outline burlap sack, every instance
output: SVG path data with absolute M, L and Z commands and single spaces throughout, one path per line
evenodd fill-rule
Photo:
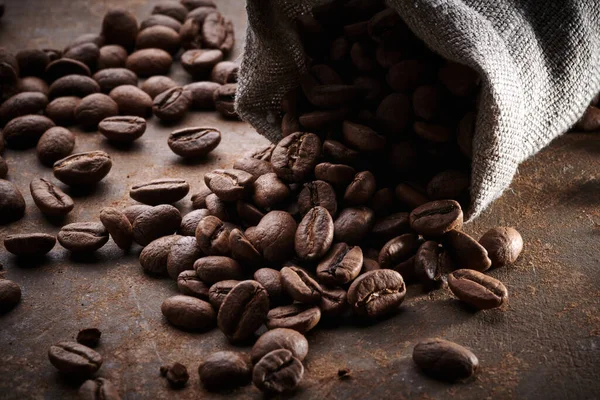
M 479 72 L 482 78 L 482 90 L 473 146 L 474 150 L 472 170 L 471 203 L 467 216 L 472 220 L 508 187 L 520 163 L 537 152 L 575 123 L 595 94 L 600 91 L 600 0 L 390 0 L 386 3 L 395 9 L 411 29 L 434 50 L 448 59 L 465 64 Z M 294 18 L 308 11 L 320 0 L 247 0 L 248 24 L 244 55 L 241 65 L 236 106 L 240 116 L 254 126 L 257 131 L 273 141 L 278 141 L 281 134 L 278 112 L 281 97 L 290 89 L 298 85 L 298 76 L 305 71 L 303 50 L 293 27 Z

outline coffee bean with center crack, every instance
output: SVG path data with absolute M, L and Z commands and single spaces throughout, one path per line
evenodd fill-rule
M 219 310 L 218 317 L 218 326 L 232 343 L 238 343 L 251 337 L 254 333 L 263 323 L 266 319 L 267 314 L 269 310 L 269 299 L 267 291 L 258 282 L 251 280 L 241 282 L 233 288 L 225 298 Z
M 168 139 L 168 145 L 175 154 L 185 158 L 197 158 L 204 157 L 215 149 L 221 141 L 221 135 L 220 131 L 214 128 L 208 128 L 194 127 L 192 128 L 185 128 L 172 132 Z
M 209 301 L 214 308 L 218 311 L 229 292 L 241 281 L 237 280 L 224 280 L 219 282 L 214 283 L 209 289 L 208 294 Z
M 414 263 L 415 274 L 418 280 L 426 286 L 433 286 L 437 284 L 442 280 L 443 258 L 443 249 L 434 241 L 427 241 L 420 246 L 416 254 Z
M 400 305 L 403 301 L 406 293 L 406 287 L 403 278 L 398 272 L 387 269 L 379 269 L 361 275 L 353 282 L 348 291 L 348 302 L 357 314 L 371 318 L 379 318 L 390 314 L 397 310 Z
M 142 203 L 153 205 L 174 203 L 186 196 L 189 191 L 189 184 L 183 179 L 160 179 L 140 184 L 134 185 L 130 191 L 130 197 Z
M 166 299 L 161 306 L 161 311 L 169 323 L 181 329 L 189 331 L 207 331 L 213 328 L 216 324 L 216 314 L 211 305 L 207 302 L 194 297 L 181 295 L 176 295 Z
M 319 284 L 303 269 L 295 266 L 283 267 L 281 273 L 281 277 L 282 285 L 285 291 L 292 299 L 305 304 L 315 304 L 319 302 L 321 298 L 321 292 L 322 290 Z
M 461 229 L 463 221 L 463 213 L 458 202 L 451 200 L 439 200 L 424 204 L 414 209 L 411 213 L 409 218 L 412 229 L 421 235 L 434 237 L 439 236 L 454 229 Z
M 350 246 L 345 243 L 337 243 L 331 249 L 324 259 L 317 265 L 317 277 L 320 282 L 330 285 L 342 285 L 350 282 L 358 276 L 363 266 L 363 254 L 362 249 L 358 246 Z
M 187 93 L 182 87 L 178 86 L 167 90 L 154 98 L 152 109 L 153 113 L 162 121 L 176 121 L 182 119 L 187 112 L 191 104 L 191 100 Z
M 223 54 L 220 50 L 212 49 L 192 49 L 185 52 L 181 55 L 181 62 L 182 66 L 188 73 L 196 78 L 207 78 L 213 69 L 219 62 L 223 60 Z
M 131 246 L 133 239 L 133 229 L 131 224 L 124 213 L 113 207 L 105 207 L 100 213 L 99 218 L 119 248 L 123 249 L 127 249 Z
M 86 186 L 93 185 L 101 181 L 110 171 L 112 167 L 112 162 L 110 156 L 106 153 L 102 151 L 91 151 L 91 152 L 75 154 L 62 159 L 56 162 L 53 167 L 54 176 L 64 183 L 70 186 Z
M 305 215 L 308 211 L 314 207 L 319 206 L 323 207 L 328 210 L 328 211 L 333 218 L 337 212 L 337 203 L 335 191 L 329 183 L 320 180 L 316 180 L 305 184 L 298 196 L 298 207 L 301 215 Z
M 262 391 L 269 394 L 279 394 L 293 391 L 299 384 L 303 377 L 304 372 L 304 368 L 300 360 L 294 357 L 292 353 L 286 349 L 279 349 L 266 354 L 255 366 L 253 372 L 253 383 Z
M 453 230 L 445 234 L 442 239 L 443 245 L 448 251 L 455 264 L 464 269 L 471 269 L 483 272 L 490 268 L 492 264 L 492 262 L 488 256 L 486 249 L 474 239 L 468 235 L 460 231 Z
M 448 285 L 450 289 L 460 300 L 477 309 L 490 309 L 502 306 L 508 302 L 508 292 L 505 286 L 498 280 L 474 270 L 464 269 L 459 269 L 448 275 Z
M 56 242 L 56 238 L 52 235 L 41 233 L 31 233 L 29 234 L 19 234 L 7 235 L 4 239 L 4 245 L 7 251 L 17 256 L 26 257 L 39 257 L 48 253 L 54 246 Z
M 227 84 L 221 86 L 214 91 L 213 95 L 213 99 L 215 106 L 216 110 L 225 118 L 234 119 L 238 119 L 239 117 L 234 107 L 237 88 L 237 84 Z
M 406 260 L 415 254 L 423 241 L 417 235 L 408 233 L 410 234 L 404 234 L 388 241 L 382 248 L 378 257 L 378 262 L 382 268 L 392 268 L 396 265 Z
M 333 220 L 327 209 L 323 207 L 317 206 L 308 211 L 298 226 L 295 236 L 295 247 L 296 253 L 302 260 L 313 261 L 320 260 L 327 252 L 333 243 L 334 231 L 334 225 Z
M 233 202 L 242 199 L 250 190 L 255 179 L 252 175 L 244 171 L 232 169 L 218 169 L 204 175 L 204 180 L 208 188 L 222 200 L 228 202 Z
M 315 134 L 302 132 L 297 132 L 286 137 L 279 142 L 273 151 L 271 158 L 271 162 L 278 176 L 288 182 L 301 182 L 313 171 L 320 155 L 321 145 L 321 141 Z
M 186 270 L 181 272 L 177 278 L 177 286 L 180 292 L 185 295 L 199 298 L 205 300 L 209 299 L 209 291 L 210 287 L 205 283 L 201 281 L 194 270 Z
M 114 116 L 103 119 L 98 126 L 98 131 L 109 140 L 115 142 L 129 143 L 134 141 L 141 137 L 146 132 L 146 122 L 143 118 L 134 116 Z
M 268 311 L 266 326 L 270 329 L 281 328 L 287 328 L 292 329 L 304 334 L 316 326 L 321 318 L 321 312 L 318 306 L 313 306 L 296 303 L 291 305 L 278 307 Z
M 30 184 L 30 189 L 33 200 L 42 213 L 49 216 L 63 216 L 69 213 L 74 208 L 74 203 L 70 196 L 66 195 L 63 191 L 48 180 L 43 178 L 35 178 Z
M 274 350 L 283 349 L 289 350 L 295 358 L 301 361 L 307 356 L 309 347 L 308 342 L 302 334 L 292 329 L 278 328 L 266 332 L 262 335 L 261 335 L 252 348 L 251 353 L 252 362 L 257 363 L 267 354 Z
M 87 253 L 96 251 L 106 244 L 109 238 L 108 230 L 100 223 L 92 222 L 78 222 L 63 226 L 59 232 L 57 238 L 60 244 L 69 251 L 76 253 Z
M 229 246 L 233 258 L 241 262 L 242 264 L 257 268 L 264 264 L 264 260 L 258 251 L 242 231 L 236 228 L 232 230 L 229 235 Z
M 122 400 L 115 386 L 111 382 L 106 379 L 102 378 L 97 378 L 94 380 L 88 380 L 84 382 L 78 391 L 79 398 L 83 400 Z
M 53 366 L 62 373 L 68 376 L 83 377 L 87 377 L 95 373 L 99 369 L 102 364 L 103 360 L 101 355 L 95 351 L 87 347 L 76 342 L 63 342 L 50 346 L 48 353 L 48 357 Z
M 230 253 L 229 237 L 231 230 L 229 224 L 225 223 L 215 216 L 207 216 L 198 223 L 195 233 L 198 246 L 206 255 L 229 255 Z

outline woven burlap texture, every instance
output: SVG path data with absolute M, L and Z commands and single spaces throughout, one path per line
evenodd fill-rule
M 466 216 L 472 220 L 498 197 L 510 184 L 520 163 L 537 152 L 574 124 L 591 100 L 600 90 L 600 0 L 395 0 L 386 2 L 428 46 L 446 58 L 469 66 L 480 73 L 482 84 L 473 147 L 471 204 Z M 279 113 L 280 100 L 287 91 L 298 85 L 298 76 L 307 70 L 302 46 L 294 29 L 294 19 L 322 2 L 313 0 L 247 0 L 248 22 L 245 47 L 240 70 L 236 106 L 241 118 L 250 123 L 260 133 L 276 143 L 281 137 Z

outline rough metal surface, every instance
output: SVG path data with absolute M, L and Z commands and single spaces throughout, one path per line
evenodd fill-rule
M 397 399 L 484 398 L 595 399 L 600 391 L 600 137 L 596 134 L 571 134 L 562 137 L 523 166 L 508 192 L 466 230 L 477 237 L 497 224 L 515 226 L 524 236 L 525 248 L 516 265 L 490 273 L 504 282 L 510 293 L 510 304 L 504 309 L 473 313 L 462 307 L 446 288 L 426 295 L 419 287 L 411 288 L 399 315 L 374 325 L 320 326 L 308 335 L 310 351 L 305 363 L 307 374 L 296 398 L 392 398 Z M 98 350 L 106 359 L 98 375 L 112 380 L 125 399 L 263 397 L 252 385 L 226 394 L 207 394 L 199 383 L 197 368 L 202 358 L 214 350 L 232 348 L 218 330 L 205 334 L 184 333 L 168 325 L 160 313 L 160 303 L 178 290 L 173 282 L 144 276 L 138 262 L 139 246 L 124 254 L 112 241 L 91 257 L 75 258 L 58 245 L 41 265 L 23 265 L 1 248 L 0 257 L 6 277 L 22 285 L 23 301 L 14 311 L 0 318 L 0 399 L 64 399 L 76 397 L 76 388 L 63 380 L 47 360 L 46 351 L 52 343 L 73 339 L 82 327 L 99 327 L 103 333 Z M 103 205 L 129 205 L 128 190 L 134 183 L 164 176 L 186 178 L 194 191 L 200 187 L 205 171 L 230 166 L 242 153 L 267 142 L 244 123 L 224 121 L 212 113 L 192 113 L 176 126 L 163 126 L 151 119 L 146 135 L 130 149 L 110 147 L 99 134 L 77 131 L 77 151 L 102 149 L 113 156 L 114 169 L 93 193 L 74 193 L 75 209 L 63 223 L 96 220 Z M 137 0 L 118 1 L 10 0 L 0 26 L 0 45 L 13 50 L 29 46 L 61 48 L 79 34 L 97 31 L 106 8 L 117 5 L 129 7 L 140 19 L 148 15 L 154 3 Z M 451 385 L 423 377 L 411 362 L 412 347 L 420 338 L 439 336 L 472 348 L 481 361 L 481 372 L 471 382 Z M 52 177 L 51 170 L 39 165 L 33 151 L 5 151 L 10 170 L 8 178 L 22 190 L 28 204 L 25 219 L 0 229 L 0 240 L 9 233 L 42 231 L 55 234 L 60 226 L 43 217 L 33 203 L 27 185 L 36 176 Z M 197 163 L 184 163 L 167 148 L 166 137 L 173 128 L 190 125 L 217 126 L 223 133 L 223 142 L 208 159 Z M 159 375 L 159 366 L 175 360 L 187 365 L 192 379 L 183 391 L 173 392 Z M 220 8 L 235 21 L 238 40 L 243 37 L 245 21 L 243 1 L 219 1 Z M 172 74 L 180 83 L 188 79 L 179 67 Z M 177 204 L 184 213 L 190 209 L 189 196 Z M 338 380 L 338 369 L 349 369 L 350 379 Z M 240 55 L 240 39 L 234 55 Z

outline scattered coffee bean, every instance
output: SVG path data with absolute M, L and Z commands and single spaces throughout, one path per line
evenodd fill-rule
M 108 45 L 100 47 L 99 52 L 99 56 L 97 64 L 98 70 L 101 70 L 113 68 L 120 68 L 125 67 L 126 62 L 128 54 L 126 49 L 119 45 Z
M 17 89 L 19 93 L 30 92 L 35 92 L 40 93 L 48 97 L 49 91 L 49 86 L 45 81 L 40 78 L 32 76 L 28 76 L 21 79 L 18 83 Z
M 245 171 L 249 173 L 258 179 L 260 176 L 272 173 L 274 173 L 274 169 L 269 161 L 262 160 L 250 157 L 246 157 L 238 159 L 234 162 L 233 168 L 236 169 Z M 276 185 L 280 186 L 279 183 Z
M 162 121 L 176 121 L 182 119 L 188 111 L 191 104 L 191 100 L 187 93 L 182 87 L 178 86 L 167 90 L 154 98 L 152 109 L 153 113 Z
M 61 127 L 52 127 L 45 132 L 40 138 L 37 144 L 37 154 L 38 158 L 44 165 L 51 166 L 57 161 L 71 154 L 75 146 L 75 137 L 72 132 L 65 128 Z
M 115 9 L 110 9 L 105 15 L 102 24 L 102 35 L 104 36 L 106 44 L 116 44 L 122 46 L 130 52 L 134 47 L 138 31 L 138 24 L 134 15 L 126 10 L 117 8 Z
M 143 213 L 153 208 L 152 206 L 141 204 L 138 204 L 126 207 L 123 211 L 129 221 L 132 225 L 136 218 Z
M 19 285 L 9 280 L 4 279 L 0 279 L 0 315 L 8 312 L 15 308 L 21 299 L 21 290 Z
M 219 84 L 237 83 L 239 66 L 237 63 L 229 61 L 221 61 L 215 65 L 212 69 L 210 76 L 210 80 Z
M 219 310 L 218 317 L 218 325 L 221 331 L 226 335 L 230 342 L 237 343 L 246 340 L 251 337 L 254 333 L 263 323 L 266 319 L 267 314 L 269 310 L 269 299 L 267 291 L 258 282 L 251 280 L 240 282 L 240 283 L 233 288 L 225 298 Z
M 191 100 L 190 108 L 200 110 L 214 110 L 215 106 L 214 93 L 221 85 L 217 83 L 205 81 L 206 82 L 195 82 L 185 85 L 184 88 Z
M 413 360 L 421 370 L 428 375 L 437 379 L 452 381 L 463 380 L 470 377 L 476 373 L 479 367 L 479 362 L 476 356 L 468 349 L 455 343 L 439 338 L 430 338 L 421 341 L 413 348 Z
M 222 170 L 224 169 L 218 169 L 204 175 L 204 180 L 208 188 L 219 197 L 222 201 L 233 202 L 242 199 L 250 190 L 255 179 L 252 175 L 244 171 L 232 169 Z
M 356 174 L 355 170 L 351 166 L 340 164 L 333 164 L 328 162 L 317 164 L 314 170 L 316 178 L 329 183 L 338 188 L 346 186 L 352 182 Z
M 355 279 L 359 274 L 363 266 L 363 253 L 360 247 L 356 246 L 350 246 L 345 243 L 336 243 L 325 257 L 319 263 L 317 269 L 317 277 L 320 282 L 330 285 L 340 285 L 348 283 Z
M 50 102 L 45 109 L 46 116 L 52 120 L 56 124 L 62 126 L 68 126 L 75 123 L 75 109 L 81 100 L 79 97 L 71 96 L 69 97 L 60 97 Z
M 268 293 L 271 306 L 280 304 L 283 300 L 285 295 L 282 283 L 280 271 L 274 269 L 268 268 L 259 268 L 254 274 L 253 278 L 258 282 L 266 289 Z
M 164 236 L 173 234 L 178 228 L 181 222 L 181 214 L 176 208 L 170 205 L 158 205 L 143 212 L 133 221 L 133 237 L 135 242 L 143 246 L 147 245 L 154 240 Z
M 48 253 L 54 246 L 56 242 L 56 238 L 52 235 L 41 233 L 32 233 L 30 234 L 19 234 L 7 235 L 4 239 L 4 245 L 7 251 L 17 256 L 26 257 L 39 257 Z
M 427 236 L 439 236 L 454 229 L 461 229 L 463 221 L 463 213 L 459 204 L 453 200 L 439 200 L 424 204 L 414 209 L 411 213 L 409 218 L 411 227 L 419 234 Z
M 204 387 L 210 391 L 217 391 L 225 389 L 230 389 L 250 383 L 252 375 L 252 365 L 247 354 L 238 352 L 226 351 L 220 351 L 211 354 L 203 360 L 199 367 L 198 371 L 200 379 Z
M 216 315 L 211 305 L 207 302 L 194 297 L 181 295 L 176 295 L 166 299 L 161 306 L 161 311 L 169 323 L 183 330 L 196 331 L 207 331 L 213 328 L 216 323 Z
M 270 209 L 277 205 L 282 203 L 289 195 L 290 191 L 287 185 L 274 173 L 270 172 L 260 176 L 253 182 L 253 192 L 252 199 L 255 205 L 265 209 Z
M 26 49 L 18 52 L 15 54 L 21 76 L 30 76 L 41 77 L 50 61 L 49 56 L 43 50 L 37 49 Z
M 313 208 L 304 216 L 297 229 L 295 236 L 295 247 L 296 253 L 302 260 L 313 261 L 320 260 L 327 252 L 332 245 L 334 233 L 334 224 L 330 214 L 324 207 L 317 206 Z
M 80 75 L 86 77 L 91 77 L 91 72 L 88 66 L 81 62 L 76 60 L 65 58 L 60 58 L 49 63 L 46 69 L 44 75 L 45 80 L 50 83 L 54 82 L 60 78 L 72 75 Z
M 206 207 L 211 215 L 213 215 L 224 221 L 232 221 L 235 217 L 235 210 L 231 204 L 227 203 L 222 200 L 215 194 L 211 193 L 205 198 Z
M 140 31 L 141 31 L 154 26 L 164 26 L 168 27 L 172 29 L 176 32 L 179 33 L 182 25 L 179 21 L 169 16 L 160 14 L 155 14 L 150 16 L 144 20 L 140 24 Z
M 109 238 L 108 230 L 100 223 L 92 222 L 78 222 L 63 226 L 59 232 L 57 238 L 60 244 L 69 251 L 76 253 L 87 253 L 96 251 L 106 244 Z
M 227 84 L 221 86 L 214 91 L 213 95 L 213 99 L 215 106 L 215 108 L 224 118 L 235 119 L 239 118 L 234 108 L 235 98 L 236 93 L 237 89 L 237 84 Z
M 306 271 L 298 267 L 291 266 L 282 268 L 281 273 L 281 279 L 282 285 L 285 291 L 292 299 L 305 304 L 315 304 L 319 302 L 321 298 L 321 287 Z
M 3 125 L 17 117 L 32 114 L 37 114 L 44 111 L 48 103 L 48 99 L 45 94 L 34 92 L 26 92 L 22 93 L 19 93 L 9 98 L 0 105 L 0 124 Z
M 133 186 L 130 192 L 130 197 L 133 199 L 146 204 L 153 205 L 174 203 L 183 198 L 189 191 L 189 185 L 185 180 L 179 179 L 160 179 L 140 184 Z
M 114 116 L 103 119 L 98 126 L 98 131 L 110 141 L 117 142 L 129 143 L 134 141 L 141 137 L 145 133 L 146 127 L 146 122 L 143 118 L 134 116 Z
M 170 69 L 173 61 L 171 54 L 161 49 L 153 48 L 149 48 L 147 49 L 142 49 L 130 54 L 126 62 L 126 68 L 131 70 L 141 77 L 149 77 L 155 75 L 167 75 Z
M 392 268 L 396 265 L 406 260 L 415 254 L 422 242 L 418 235 L 412 234 L 404 234 L 392 239 L 385 244 L 380 251 L 378 258 L 378 262 L 382 268 Z
M 179 290 L 183 295 L 196 297 L 205 300 L 209 299 L 209 286 L 203 282 L 199 278 L 194 270 L 186 270 L 181 272 L 177 278 L 177 285 Z
M 239 261 L 244 265 L 257 268 L 264 264 L 264 260 L 259 252 L 241 230 L 236 228 L 231 230 L 229 234 L 229 249 L 231 250 L 231 254 L 233 258 Z
M 194 127 L 190 128 L 185 128 L 172 132 L 168 139 L 168 145 L 175 154 L 185 158 L 197 158 L 204 157 L 215 149 L 219 144 L 221 140 L 221 135 L 220 131 L 214 128 L 209 128 Z
M 273 151 L 271 162 L 278 176 L 289 182 L 299 182 L 304 180 L 313 170 L 320 154 L 321 141 L 317 136 L 311 133 L 297 132 L 282 139 L 277 145 Z
M 147 28 L 139 32 L 136 41 L 136 49 L 157 48 L 172 54 L 176 53 L 180 47 L 180 35 L 173 29 L 163 25 L 156 25 Z
M 209 288 L 208 295 L 209 301 L 213 307 L 218 311 L 229 292 L 241 281 L 237 280 L 224 280 L 219 282 L 215 283 Z
M 112 167 L 112 162 L 110 156 L 106 153 L 102 151 L 90 151 L 92 152 L 74 154 L 64 158 L 56 162 L 53 167 L 54 176 L 62 182 L 70 186 L 87 186 L 96 184 L 102 180 L 110 171 Z
M 51 346 L 48 352 L 48 356 L 50 361 L 54 367 L 67 376 L 84 377 L 90 376 L 96 372 L 102 364 L 103 360 L 101 355 L 95 351 L 87 347 L 76 342 L 62 342 Z
M 102 223 L 119 248 L 124 249 L 129 249 L 133 240 L 133 229 L 131 224 L 124 213 L 113 207 L 107 207 L 101 210 L 99 217 Z
M 246 275 L 246 272 L 242 266 L 235 260 L 231 258 L 222 256 L 206 256 L 198 259 L 194 264 L 194 269 L 202 281 L 210 284 L 226 280 L 243 280 Z
M 197 78 L 207 78 L 213 69 L 219 62 L 223 60 L 223 54 L 220 50 L 210 49 L 191 49 L 182 54 L 181 59 L 182 67 L 191 75 Z
M 322 292 L 321 301 L 319 305 L 321 310 L 322 314 L 331 317 L 338 317 L 344 314 L 348 308 L 347 296 L 347 292 L 342 288 L 337 287 L 333 288 L 330 288 L 322 286 Z
M 145 272 L 151 275 L 162 276 L 168 276 L 168 258 L 172 248 L 176 242 L 182 238 L 180 235 L 170 235 L 157 238 L 148 244 L 142 251 L 139 258 L 140 264 Z
M 265 393 L 274 394 L 279 394 L 293 391 L 299 384 L 303 377 L 304 372 L 304 368 L 300 360 L 294 357 L 292 353 L 286 349 L 279 349 L 266 354 L 255 366 L 253 370 L 252 380 L 255 386 Z
M 118 105 L 120 114 L 130 116 L 135 116 L 145 118 L 152 115 L 152 100 L 149 95 L 134 85 L 123 85 L 115 88 L 108 94 Z
M 171 247 L 167 260 L 167 272 L 172 279 L 177 279 L 181 272 L 194 269 L 194 262 L 204 255 L 197 245 L 196 238 L 189 236 L 183 236 L 178 239 Z
M 187 8 L 178 2 L 166 0 L 162 0 L 157 4 L 153 7 L 152 14 L 157 14 L 166 15 L 170 17 L 175 19 L 180 22 L 184 22 L 188 12 Z
M 337 203 L 335 191 L 329 183 L 318 180 L 312 182 L 306 183 L 298 196 L 298 206 L 300 214 L 304 215 L 311 209 L 318 206 L 325 207 L 333 218 L 337 212 Z
M 81 62 L 87 65 L 91 70 L 95 70 L 97 65 L 98 60 L 100 55 L 99 48 L 100 47 L 93 43 L 83 43 L 67 49 L 64 53 L 64 57 L 69 59 L 73 59 Z
M 414 261 L 414 269 L 417 279 L 426 286 L 432 286 L 438 284 L 442 280 L 443 260 L 443 249 L 434 241 L 427 241 L 420 246 L 416 254 Z
M 24 115 L 11 120 L 3 129 L 3 134 L 7 147 L 11 148 L 20 149 L 35 147 L 40 137 L 49 129 L 56 125 L 47 117 L 40 115 Z
M 59 97 L 72 96 L 80 97 L 82 98 L 91 94 L 100 92 L 100 87 L 96 81 L 89 76 L 79 75 L 68 75 L 54 81 L 49 88 L 49 98 L 54 99 Z
M 227 223 L 225 223 L 218 218 L 210 215 L 203 218 L 198 224 L 195 233 L 198 246 L 206 255 L 221 255 L 225 256 L 230 254 L 230 249 L 229 238 L 231 229 Z
M 166 76 L 157 75 L 149 78 L 141 85 L 141 89 L 145 92 L 154 100 L 156 96 L 170 89 L 178 86 L 177 83 L 170 78 Z
M 289 213 L 281 211 L 271 211 L 264 216 L 256 228 L 255 238 L 250 240 L 261 253 L 268 262 L 277 264 L 287 260 L 294 250 L 294 238 L 297 227 L 295 220 Z
M 270 310 L 267 316 L 266 326 L 270 329 L 283 328 L 292 329 L 304 334 L 316 326 L 321 318 L 321 312 L 318 306 L 305 305 L 296 303 L 291 305 L 278 307 Z
M 88 129 L 96 129 L 98 125 L 103 119 L 117 115 L 119 112 L 118 104 L 107 95 L 99 93 L 95 93 L 84 97 L 79 103 L 75 110 L 75 118 L 76 122 Z
M 453 230 L 445 234 L 442 239 L 444 246 L 448 251 L 453 260 L 460 268 L 477 270 L 478 271 L 486 271 L 492 264 L 486 249 L 475 240 L 468 235 L 460 231 Z
M 93 75 L 93 79 L 99 84 L 102 93 L 108 94 L 115 88 L 120 86 L 129 85 L 136 86 L 138 79 L 136 73 L 124 68 L 107 68 L 99 71 Z
M 492 267 L 499 268 L 514 263 L 519 256 L 523 248 L 523 240 L 519 232 L 515 229 L 511 227 L 497 227 L 490 230 L 483 235 L 479 241 L 480 244 L 485 248 L 492 263 Z
M 79 331 L 76 339 L 78 343 L 88 347 L 93 348 L 97 346 L 100 340 L 102 334 L 100 330 L 96 328 L 87 328 Z
M 398 272 L 387 269 L 379 269 L 361 275 L 353 282 L 348 291 L 347 297 L 349 303 L 357 314 L 371 318 L 377 318 L 385 316 L 395 312 L 403 301 L 406 293 L 406 287 L 403 278 Z
M 195 236 L 196 229 L 200 221 L 205 217 L 210 215 L 207 209 L 197 209 L 190 212 L 183 216 L 179 230 L 179 234 L 186 236 Z
M 35 178 L 30 184 L 30 189 L 33 200 L 42 213 L 48 216 L 63 216 L 69 213 L 74 207 L 74 203 L 70 196 L 66 195 L 63 191 L 48 180 L 43 178 Z
M 350 244 L 354 244 L 358 243 L 366 237 L 372 228 L 374 221 L 374 214 L 372 210 L 366 207 L 359 207 L 346 208 L 341 211 L 334 223 L 334 237 L 336 241 Z
M 253 363 L 258 363 L 264 356 L 272 351 L 280 349 L 285 349 L 290 351 L 294 357 L 301 361 L 307 356 L 309 347 L 308 342 L 302 334 L 292 329 L 278 328 L 266 332 L 262 335 L 261 335 L 252 348 L 251 353 L 251 358 Z
M 0 179 L 0 224 L 7 224 L 21 219 L 25 213 L 26 206 L 24 198 L 18 188 L 8 181 Z
M 78 394 L 80 399 L 85 400 L 122 400 L 115 386 L 111 382 L 104 378 L 97 378 L 94 380 L 89 380 L 85 381 L 79 389 Z
M 500 281 L 474 270 L 466 269 L 459 269 L 448 275 L 448 285 L 451 291 L 462 301 L 480 310 L 499 307 L 508 302 L 508 293 L 506 288 Z

